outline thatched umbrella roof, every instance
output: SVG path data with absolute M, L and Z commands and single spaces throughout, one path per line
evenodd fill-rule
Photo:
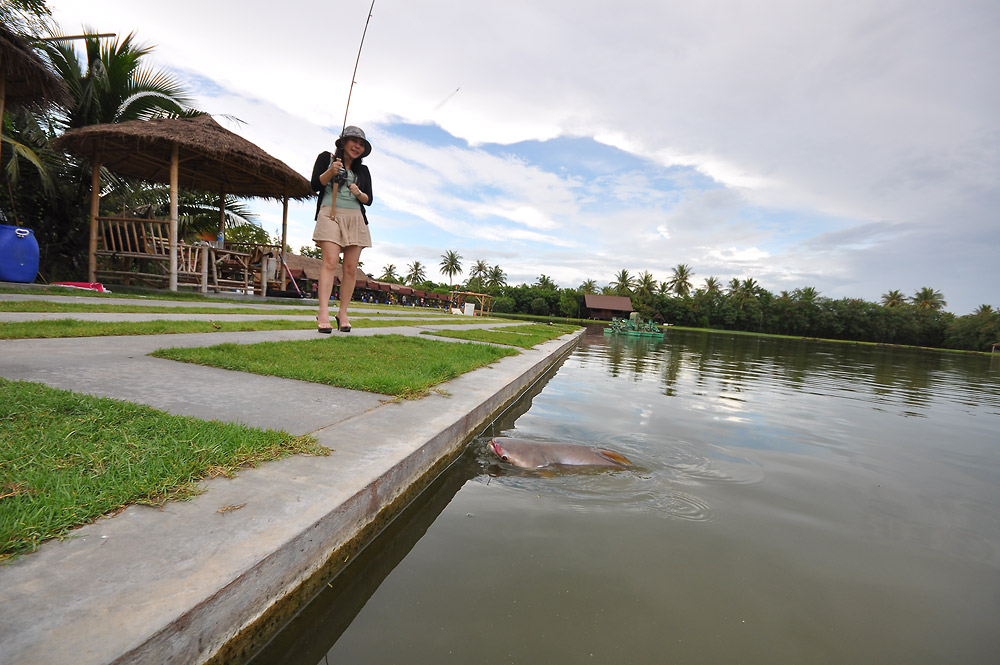
M 173 146 L 179 146 L 178 178 L 180 187 L 202 191 L 221 192 L 238 196 L 277 199 L 303 199 L 313 195 L 309 181 L 295 171 L 254 144 L 221 126 L 207 114 L 195 117 L 129 121 L 120 123 L 94 125 L 68 131 L 54 141 L 54 147 L 88 159 L 99 153 L 101 165 L 115 173 L 152 182 L 169 183 Z
M 313 195 L 310 184 L 303 176 L 250 142 L 222 127 L 207 114 L 189 118 L 139 120 L 89 126 L 68 131 L 53 142 L 54 147 L 93 161 L 89 274 L 93 277 L 96 267 L 97 226 L 99 186 L 98 169 L 102 165 L 112 172 L 149 181 L 171 184 L 170 236 L 171 245 L 170 290 L 176 290 L 177 201 L 179 187 L 197 190 L 240 196 L 276 199 L 283 202 L 282 247 L 286 246 L 288 199 L 304 199 Z M 220 210 L 220 232 L 224 223 L 224 216 Z
M 66 106 L 71 106 L 73 102 L 63 79 L 55 72 L 29 47 L 24 39 L 4 26 L 0 24 L 0 110 L 5 103 L 16 106 L 26 106 L 39 105 L 45 101 L 50 101 Z

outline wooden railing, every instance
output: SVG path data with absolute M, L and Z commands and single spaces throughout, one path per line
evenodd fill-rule
M 117 281 L 126 285 L 136 282 L 160 288 L 170 284 L 170 255 L 169 222 L 164 220 L 132 218 L 98 217 L 96 260 L 96 275 L 100 279 Z M 204 293 L 209 286 L 208 273 L 209 255 L 207 246 L 177 242 L 177 285 L 199 287 Z

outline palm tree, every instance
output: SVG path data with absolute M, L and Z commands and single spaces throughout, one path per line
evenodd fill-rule
M 760 289 L 759 282 L 758 284 L 754 278 L 747 278 L 740 283 L 740 290 L 741 292 L 755 297 L 758 293 Z
M 657 288 L 657 282 L 648 271 L 645 271 L 638 276 L 635 288 L 635 294 L 638 296 L 643 296 L 648 297 L 653 295 Z
M 582 294 L 596 294 L 598 288 L 595 280 L 591 279 L 587 279 L 582 283 L 578 289 Z
M 416 260 L 408 266 L 408 271 L 405 277 L 405 281 L 411 285 L 415 285 L 424 282 L 426 278 L 424 266 L 420 262 L 419 260 Z
M 11 186 L 16 188 L 20 181 L 22 159 L 34 168 L 42 192 L 47 196 L 56 195 L 56 181 L 49 167 L 58 167 L 59 158 L 47 150 L 49 136 L 39 123 L 39 118 L 31 111 L 15 108 L 4 112 L 9 122 L 5 124 L 0 140 L 10 148 L 4 147 L 0 152 L 5 157 L 10 156 L 4 170 Z
M 799 289 L 794 290 L 793 294 L 798 302 L 809 304 L 815 303 L 819 297 L 819 292 L 813 287 L 804 287 Z
M 694 274 L 688 265 L 684 264 L 678 264 L 673 270 L 673 274 L 670 281 L 670 287 L 678 296 L 687 296 L 691 289 L 691 278 Z
M 615 295 L 624 296 L 630 296 L 635 284 L 635 279 L 629 273 L 628 269 L 623 269 L 616 275 L 615 280 L 610 284 Z
M 462 273 L 461 261 L 462 257 L 454 250 L 448 250 L 442 256 L 442 260 L 440 264 L 441 273 L 449 277 L 449 284 L 453 279 L 454 275 Z
M 738 284 L 736 291 L 730 295 L 734 295 L 740 309 L 743 309 L 746 304 L 755 299 L 759 295 L 760 289 L 759 284 L 752 278 L 747 278 L 741 282 L 735 279 L 732 281 Z
M 490 266 L 485 261 L 477 260 L 470 270 L 469 276 L 470 280 L 477 278 L 486 278 L 490 270 Z
M 721 283 L 716 277 L 710 275 L 705 281 L 704 288 L 706 293 L 717 293 L 721 292 L 722 288 Z
M 940 310 L 947 305 L 941 292 L 937 291 L 930 287 L 924 287 L 917 291 L 911 300 L 912 303 L 922 309 Z
M 397 270 L 395 265 L 390 263 L 383 268 L 382 275 L 377 279 L 383 280 L 396 282 L 400 279 L 396 271 Z
M 494 265 L 490 270 L 486 278 L 486 286 L 489 288 L 501 288 L 506 285 L 506 275 L 499 265 Z
M 81 224 L 77 208 L 85 190 L 89 192 L 90 168 L 51 150 L 48 140 L 61 131 L 91 124 L 123 121 L 172 114 L 190 114 L 190 99 L 177 79 L 140 65 L 151 48 L 136 46 L 130 34 L 125 40 L 105 41 L 104 49 L 96 35 L 84 40 L 85 59 L 79 58 L 73 42 L 46 42 L 40 45 L 57 72 L 65 81 L 74 103 L 71 110 L 57 109 L 35 117 L 35 123 L 45 127 L 46 137 L 42 143 L 25 141 L 23 130 L 18 133 L 18 141 L 37 155 L 35 160 L 24 150 L 17 150 L 18 159 L 34 165 L 40 174 L 15 190 L 8 188 L 11 208 L 18 204 L 23 211 L 30 204 L 34 215 L 47 221 L 36 234 L 42 247 L 41 268 L 50 277 L 77 272 L 86 261 L 87 229 Z M 102 177 L 102 188 L 134 192 L 145 187 L 127 189 L 122 187 L 122 181 L 105 173 Z M 57 186 L 44 200 L 36 192 L 46 192 L 46 175 L 37 165 L 43 165 Z M 24 8 L 44 7 L 44 0 L 22 0 L 18 5 Z M 7 171 L 17 168 L 17 163 L 7 163 Z M 8 112 L 4 121 L 10 121 L 12 117 Z
M 981 304 L 974 312 L 974 316 L 979 316 L 986 317 L 991 315 L 995 312 L 992 306 L 988 304 Z
M 741 288 L 741 281 L 737 278 L 732 278 L 729 282 L 727 286 L 727 295 L 733 296 L 739 293 Z
M 62 114 L 58 119 L 64 130 L 98 124 L 159 117 L 190 114 L 192 101 L 181 83 L 169 74 L 142 67 L 142 59 L 152 51 L 152 47 L 136 45 L 131 33 L 122 40 L 106 41 L 104 47 L 97 36 L 88 36 L 84 41 L 87 62 L 81 62 L 73 45 L 67 42 L 50 42 L 46 44 L 46 50 L 54 67 L 66 82 L 75 104 L 71 110 Z
M 51 19 L 51 11 L 46 5 L 46 0 L 16 0 L 12 2 L 6 2 L 0 3 L 0 23 L 16 34 L 27 36 L 28 35 L 39 37 L 48 30 Z
M 882 305 L 886 307 L 898 307 L 906 304 L 907 300 L 906 296 L 900 290 L 891 290 L 881 296 Z
M 536 282 L 535 286 L 543 290 L 554 290 L 558 287 L 551 278 L 543 274 L 541 274 Z

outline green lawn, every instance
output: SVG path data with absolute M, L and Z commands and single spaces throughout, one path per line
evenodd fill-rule
M 330 451 L 309 437 L 297 437 L 284 432 L 172 415 L 142 405 L 73 393 L 28 382 L 0 380 L 0 561 L 35 549 L 43 540 L 67 535 L 72 529 L 133 503 L 161 504 L 168 499 L 184 499 L 197 493 L 196 482 L 210 476 L 230 475 L 238 469 L 299 453 L 327 455 Z
M 196 321 L 170 320 L 106 322 L 66 318 L 53 320 L 40 320 L 21 322 L 0 322 L 0 339 L 56 338 L 138 335 L 261 331 L 269 330 L 316 329 L 315 321 L 271 319 L 244 321 Z M 480 319 L 474 320 L 468 317 L 451 317 L 390 319 L 360 318 L 366 315 L 352 315 L 351 324 L 353 328 L 375 328 L 449 324 L 454 325 L 467 325 L 484 322 Z
M 153 356 L 241 371 L 326 384 L 406 398 L 422 397 L 435 385 L 519 352 L 513 349 L 477 344 L 460 344 L 399 335 L 355 336 L 335 335 L 300 341 L 267 342 L 255 344 L 222 344 L 208 347 L 163 349 L 153 352 Z
M 39 313 L 43 312 L 62 313 L 94 312 L 101 313 L 167 313 L 190 314 L 244 314 L 268 316 L 315 315 L 317 309 L 286 307 L 274 308 L 252 307 L 220 307 L 216 305 L 195 306 L 191 305 L 180 306 L 160 305 L 138 305 L 114 303 L 104 303 L 94 304 L 74 302 L 59 302 L 38 300 L 28 301 L 0 301 L 0 312 L 18 312 Z
M 199 480 L 298 453 L 326 455 L 329 451 L 309 437 L 295 437 L 287 433 L 172 415 L 132 403 L 77 394 L 37 384 L 0 379 L 0 561 L 35 550 L 46 539 L 66 536 L 75 528 L 134 503 L 159 504 L 196 495 Z M 438 384 L 517 353 L 516 349 L 397 335 L 355 336 L 334 334 L 297 341 L 243 345 L 227 344 L 191 349 L 163 349 L 153 356 L 345 387 L 403 398 L 423 397 Z M 68 313 L 85 312 L 211 314 L 262 314 L 268 318 L 242 322 L 189 320 L 124 322 L 79 321 L 71 318 L 0 323 L 0 339 L 315 329 L 315 321 L 282 319 L 281 315 L 314 315 L 316 310 L 285 307 L 275 311 L 248 307 L 224 308 L 204 298 L 204 306 L 179 308 L 101 303 L 0 302 L 0 311 Z M 404 310 L 411 318 L 381 319 L 374 312 L 352 310 L 352 326 L 358 328 L 485 323 L 490 319 L 444 315 L 439 311 L 379 306 L 381 315 Z M 450 336 L 527 347 L 570 331 L 574 327 L 530 325 L 499 332 L 468 330 Z M 201 300 L 187 293 L 177 300 Z

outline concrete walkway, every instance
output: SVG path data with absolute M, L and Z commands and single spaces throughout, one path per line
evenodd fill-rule
M 397 403 L 381 395 L 173 362 L 146 356 L 157 348 L 317 338 L 316 332 L 308 330 L 41 340 L 0 340 L 0 377 L 34 381 L 56 387 L 145 404 L 173 413 L 312 435 L 333 451 L 329 457 L 298 456 L 204 483 L 205 493 L 191 501 L 169 503 L 160 509 L 138 505 L 73 532 L 71 539 L 54 541 L 0 569 L 0 664 L 73 664 L 237 662 L 261 645 L 294 609 L 294 599 L 309 593 L 309 579 L 330 561 L 342 562 L 419 488 L 501 409 L 575 346 L 580 334 L 568 335 L 440 385 L 443 393 Z M 356 329 L 350 335 L 395 334 L 414 335 L 438 325 Z M 77 318 L 76 314 L 37 314 L 36 318 Z M 360 321 L 365 312 L 351 309 L 352 321 Z M 0 293 L 0 299 L 39 299 Z M 181 307 L 192 303 L 147 302 Z

